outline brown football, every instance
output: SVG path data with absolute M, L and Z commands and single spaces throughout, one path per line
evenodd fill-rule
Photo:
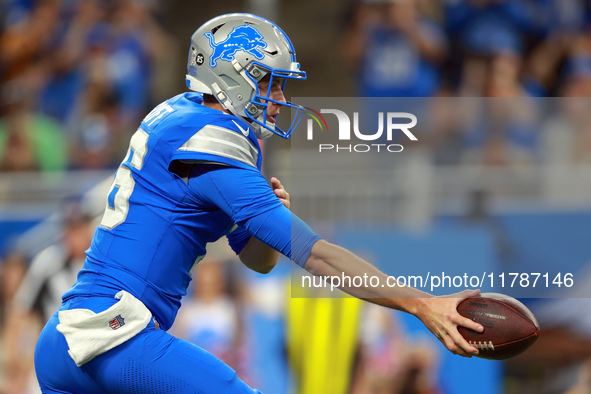
M 483 293 L 479 298 L 467 298 L 458 305 L 457 310 L 463 316 L 479 323 L 484 327 L 484 331 L 481 333 L 459 326 L 459 332 L 467 341 L 478 349 L 480 358 L 495 360 L 501 360 L 516 356 L 530 347 L 538 338 L 540 331 L 539 325 L 533 313 L 524 305 L 514 298 L 499 293 Z

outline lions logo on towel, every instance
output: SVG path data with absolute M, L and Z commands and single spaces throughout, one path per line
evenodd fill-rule
M 210 67 L 216 67 L 218 59 L 230 62 L 234 58 L 237 51 L 243 51 L 250 54 L 260 61 L 265 56 L 259 48 L 267 48 L 267 43 L 263 40 L 263 36 L 253 27 L 249 25 L 237 26 L 230 32 L 225 40 L 216 44 L 213 35 L 209 32 L 204 35 L 208 37 L 210 46 L 214 49 L 210 59 Z
M 114 330 L 118 329 L 119 328 L 125 324 L 124 321 L 124 319 L 120 316 L 122 315 L 117 315 L 116 317 L 109 322 L 109 326 Z

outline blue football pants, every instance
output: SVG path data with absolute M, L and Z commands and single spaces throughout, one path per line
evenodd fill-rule
M 94 297 L 87 298 L 77 297 L 65 302 L 46 324 L 38 340 L 35 351 L 35 367 L 38 380 L 43 393 L 82 393 L 86 394 L 101 393 L 211 393 L 219 394 L 230 393 L 260 394 L 259 390 L 254 390 L 238 378 L 235 371 L 210 353 L 184 340 L 176 338 L 162 330 L 156 328 L 153 321 L 142 331 L 130 340 L 96 357 L 79 368 L 68 354 L 68 347 L 65 338 L 55 327 L 59 324 L 58 311 L 80 308 L 89 309 L 96 313 L 102 312 L 118 301 L 114 298 Z

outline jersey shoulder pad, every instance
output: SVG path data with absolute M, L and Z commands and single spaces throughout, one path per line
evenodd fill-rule
M 230 115 L 223 114 L 211 118 L 209 122 L 190 137 L 173 155 L 173 160 L 212 162 L 239 167 L 261 168 L 261 156 L 260 147 L 254 133 L 246 123 L 240 119 Z

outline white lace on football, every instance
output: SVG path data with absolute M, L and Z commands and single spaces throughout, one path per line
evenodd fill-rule
M 479 350 L 490 350 L 494 351 L 495 349 L 493 344 L 492 341 L 487 342 L 477 341 L 479 342 L 473 341 L 475 342 L 469 341 L 469 344 L 475 347 Z

